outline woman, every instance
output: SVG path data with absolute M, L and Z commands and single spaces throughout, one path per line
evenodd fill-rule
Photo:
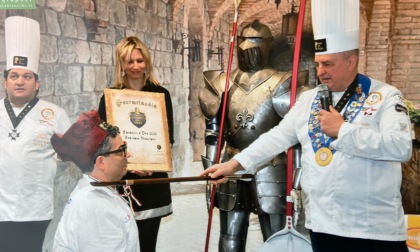
M 170 143 L 174 144 L 173 129 L 173 115 L 171 98 L 169 93 L 164 87 L 160 86 L 153 73 L 153 66 L 148 48 L 136 37 L 126 37 L 116 46 L 115 57 L 115 80 L 112 88 L 119 89 L 129 89 L 138 91 L 163 93 L 165 97 Z M 152 252 L 155 251 L 161 218 L 172 214 L 171 193 L 169 183 L 163 184 L 137 185 L 132 187 L 133 194 L 140 202 L 143 206 L 133 204 L 140 240 L 140 251 Z M 167 172 L 136 172 L 136 174 L 129 173 L 122 179 L 140 179 L 145 177 L 150 178 L 168 178 Z M 102 119 L 106 121 L 106 112 L 104 95 L 101 97 L 98 111 Z

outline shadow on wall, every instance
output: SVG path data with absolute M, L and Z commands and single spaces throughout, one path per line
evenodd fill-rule
M 269 62 L 270 66 L 280 71 L 291 71 L 292 69 L 294 49 L 293 44 L 288 44 L 288 37 L 282 36 L 275 39 L 270 55 L 271 55 Z M 308 84 L 314 87 L 317 79 L 316 75 L 316 71 L 314 61 L 313 38 L 313 34 L 304 34 L 302 38 L 301 50 L 300 57 L 299 67 L 299 71 L 305 70 L 309 70 L 309 80 Z

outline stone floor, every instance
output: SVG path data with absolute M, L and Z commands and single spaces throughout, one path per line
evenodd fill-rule
M 204 251 L 207 231 L 208 219 L 208 215 L 205 196 L 205 182 L 201 183 L 194 182 L 194 184 L 185 183 L 172 185 L 173 214 L 163 219 L 161 225 L 158 238 L 157 251 L 162 252 L 172 252 L 176 251 L 183 252 L 197 252 Z M 263 242 L 260 231 L 258 219 L 256 215 L 251 215 L 246 252 L 257 251 Z M 213 252 L 218 251 L 219 221 L 218 209 L 216 207 L 213 213 L 208 251 Z
M 205 245 L 208 221 L 208 216 L 205 195 L 205 183 L 194 182 L 194 184 L 189 183 L 171 184 L 172 188 L 173 211 L 172 215 L 163 219 L 159 233 L 157 248 L 157 252 L 197 252 L 204 251 Z M 263 241 L 257 216 L 251 213 L 246 252 L 255 252 L 262 246 Z M 214 208 L 211 227 L 209 247 L 208 251 L 213 252 L 218 251 L 219 225 L 219 218 L 218 209 Z M 307 236 L 305 230 L 299 232 Z

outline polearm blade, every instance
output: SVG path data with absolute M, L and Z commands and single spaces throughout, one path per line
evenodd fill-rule
M 143 179 L 122 180 L 118 181 L 101 182 L 97 181 L 89 183 L 93 186 L 108 186 L 125 185 L 129 185 L 152 184 L 157 184 L 177 182 L 183 182 L 200 181 L 217 180 L 223 177 L 213 178 L 209 177 L 211 176 L 196 176 L 192 177 L 185 177 L 165 178 Z M 226 177 L 230 180 L 247 179 L 252 179 L 254 176 L 251 174 L 244 174 L 240 175 L 235 175 L 228 176 Z

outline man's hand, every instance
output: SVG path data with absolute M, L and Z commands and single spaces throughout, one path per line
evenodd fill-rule
M 231 175 L 235 173 L 237 171 L 242 170 L 244 169 L 240 163 L 234 159 L 231 159 L 231 160 L 225 163 L 217 164 L 210 167 L 202 172 L 199 176 L 209 176 L 213 178 L 221 177 L 222 176 L 223 178 L 216 180 L 209 181 L 213 184 L 225 183 L 229 180 L 225 176 Z
M 330 105 L 329 110 L 330 108 L 330 112 L 329 112 L 325 110 L 320 110 L 319 112 L 318 121 L 319 119 L 321 129 L 323 133 L 330 137 L 337 138 L 340 129 L 342 124 L 344 123 L 344 120 L 341 114 Z
M 150 171 L 134 170 L 130 170 L 129 172 L 140 176 L 143 177 L 150 176 L 154 173 Z

